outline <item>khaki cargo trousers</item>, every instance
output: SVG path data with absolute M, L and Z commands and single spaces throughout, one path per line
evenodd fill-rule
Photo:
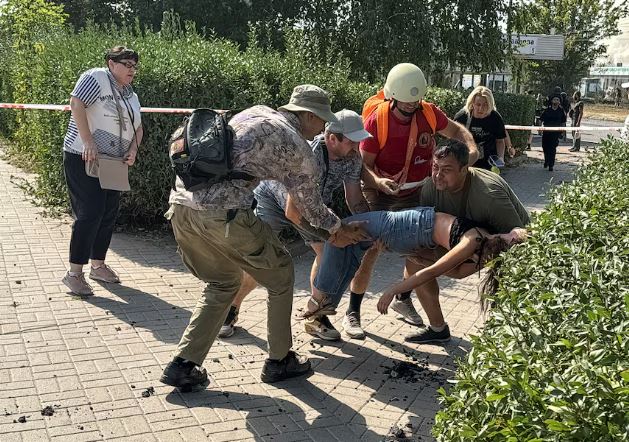
M 291 257 L 268 225 L 255 216 L 252 210 L 239 210 L 227 228 L 227 210 L 200 211 L 181 205 L 175 205 L 171 220 L 174 233 L 183 262 L 193 275 L 207 283 L 203 293 L 196 305 L 189 324 L 178 345 L 175 355 L 201 365 L 206 357 L 222 326 L 234 298 L 240 286 L 243 269 L 268 291 L 267 305 L 268 309 L 267 323 L 269 355 L 270 359 L 283 359 L 292 347 L 291 318 L 293 295 L 294 271 Z

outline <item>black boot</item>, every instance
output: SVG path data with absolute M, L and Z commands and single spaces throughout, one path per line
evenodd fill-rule
M 268 383 L 272 383 L 284 380 L 290 378 L 304 375 L 312 371 L 310 362 L 306 356 L 299 355 L 293 351 L 289 351 L 286 357 L 281 360 L 266 359 L 265 363 L 262 370 L 261 378 L 262 382 Z
M 185 360 L 177 356 L 173 361 L 169 362 L 160 378 L 160 382 L 171 386 L 180 388 L 184 390 L 188 390 L 194 387 L 209 384 L 207 373 L 205 369 L 191 361 Z

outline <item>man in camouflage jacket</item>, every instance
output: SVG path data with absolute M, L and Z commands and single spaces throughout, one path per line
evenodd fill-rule
M 202 364 L 219 332 L 234 297 L 240 287 L 243 269 L 268 290 L 268 336 L 269 354 L 262 371 L 262 382 L 275 382 L 311 371 L 309 359 L 292 351 L 291 318 L 294 276 L 292 260 L 269 226 L 256 217 L 252 209 L 254 198 L 253 189 L 264 179 L 276 180 L 285 185 L 296 206 L 305 219 L 325 237 L 340 245 L 358 242 L 367 236 L 359 226 L 342 224 L 339 218 L 325 206 L 316 182 L 317 170 L 312 151 L 307 141 L 323 131 L 325 122 L 336 121 L 326 92 L 314 85 L 302 85 L 295 88 L 288 104 L 275 110 L 265 106 L 255 106 L 234 116 L 229 124 L 235 133 L 232 151 L 233 169 L 257 178 L 253 180 L 229 180 L 192 192 L 186 190 L 178 178 L 169 199 L 171 206 L 169 214 L 183 262 L 192 273 L 207 284 L 178 345 L 173 360 L 167 365 L 160 380 L 164 383 L 184 389 L 208 384 L 207 373 Z

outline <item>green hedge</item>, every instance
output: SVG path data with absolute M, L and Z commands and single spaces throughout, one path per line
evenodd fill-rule
M 532 235 L 527 243 L 514 248 L 502 258 L 498 273 L 500 286 L 487 322 L 480 336 L 473 338 L 473 346 L 465 361 L 459 367 L 453 389 L 448 394 L 442 391 L 445 409 L 437 414 L 434 434 L 442 441 L 482 440 L 511 441 L 610 441 L 629 440 L 629 196 L 629 144 L 608 139 L 589 165 L 581 167 L 574 182 L 554 188 L 547 210 L 535 217 L 530 227 Z
M 12 100 L 19 102 L 52 103 L 63 104 L 69 102 L 69 94 L 81 72 L 91 67 L 104 65 L 102 59 L 106 48 L 121 43 L 137 49 L 141 56 L 141 68 L 133 84 L 144 107 L 208 107 L 237 110 L 262 102 L 274 107 L 287 103 L 294 85 L 301 83 L 315 83 L 329 91 L 336 107 L 359 108 L 372 89 L 371 85 L 349 81 L 347 77 L 349 70 L 345 61 L 311 61 L 296 35 L 288 39 L 289 52 L 283 57 L 276 53 L 266 53 L 254 47 L 240 53 L 235 43 L 217 39 L 206 40 L 192 28 L 183 29 L 176 17 L 166 17 L 170 21 L 159 34 L 148 31 L 112 28 L 108 29 L 89 28 L 77 34 L 66 30 L 51 33 L 37 43 L 37 50 L 32 53 L 26 69 L 18 73 L 24 77 L 22 84 L 12 86 L 23 93 L 13 93 Z M 121 205 L 121 220 L 143 223 L 159 222 L 166 207 L 171 181 L 171 174 L 166 151 L 166 139 L 184 117 L 164 114 L 142 114 L 145 134 L 136 165 L 130 169 L 131 192 L 125 193 Z M 35 191 L 42 204 L 52 206 L 68 206 L 61 161 L 63 139 L 70 113 L 42 111 L 19 112 L 17 130 L 5 134 L 14 141 L 9 153 L 39 175 Z M 14 68 L 8 79 L 17 74 Z M 66 48 L 82 48 L 74 52 Z M 2 114 L 17 111 L 3 110 Z
M 102 66 L 105 49 L 116 44 L 125 44 L 136 49 L 141 55 L 140 66 L 134 85 L 143 107 L 208 107 L 237 110 L 261 103 L 276 107 L 287 102 L 293 87 L 301 83 L 316 83 L 331 93 L 334 109 L 348 108 L 360 111 L 364 100 L 376 91 L 377 86 L 350 80 L 348 62 L 331 54 L 323 59 L 314 60 L 296 30 L 286 37 L 287 50 L 285 54 L 263 51 L 253 43 L 242 53 L 233 42 L 204 38 L 190 26 L 182 26 L 177 17 L 167 14 L 161 31 L 157 33 L 140 29 L 139 23 L 133 28 L 107 28 L 89 27 L 77 34 L 63 27 L 56 27 L 33 36 L 29 51 L 22 50 L 19 57 L 28 61 L 4 66 L 0 71 L 0 89 L 7 94 L 6 101 L 65 104 L 69 102 L 69 94 L 81 72 L 92 67 Z M 13 142 L 10 152 L 15 159 L 38 174 L 35 195 L 44 206 L 69 207 L 62 169 L 62 144 L 70 113 L 43 111 L 0 110 L 0 128 Z M 137 163 L 130 171 L 131 192 L 125 193 L 122 200 L 120 221 L 147 224 L 161 221 L 171 184 L 171 174 L 166 153 L 166 139 L 180 121 L 182 116 L 159 114 L 143 114 L 144 136 Z M 430 88 L 427 97 L 452 115 L 462 107 L 465 97 L 457 91 Z M 1 53 L 11 53 L 10 42 L 0 41 Z M 511 116 L 510 112 L 500 109 L 505 114 Z
M 497 108 L 504 120 L 506 124 L 519 125 L 524 125 L 528 126 L 533 124 L 536 104 L 534 96 L 502 93 L 495 93 L 494 96 Z M 518 152 L 522 152 L 525 148 L 528 142 L 530 131 L 512 130 L 509 133 L 513 146 Z

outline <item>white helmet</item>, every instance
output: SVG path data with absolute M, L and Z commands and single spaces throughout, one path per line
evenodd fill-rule
M 392 99 L 403 102 L 418 102 L 422 100 L 426 92 L 427 86 L 426 80 L 423 73 L 420 68 L 413 64 L 409 63 L 401 63 L 393 67 L 388 74 L 384 87 L 384 94 L 386 99 Z

